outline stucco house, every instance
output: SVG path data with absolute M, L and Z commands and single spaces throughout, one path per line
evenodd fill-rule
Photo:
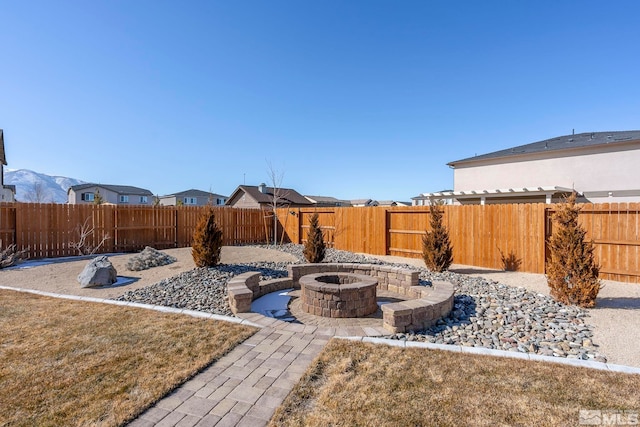
M 160 205 L 169 206 L 181 205 L 188 206 L 203 206 L 207 205 L 211 202 L 214 206 L 224 206 L 228 198 L 226 196 L 194 189 L 184 191 L 158 197 Z
M 95 203 L 95 198 L 98 192 L 104 203 L 119 205 L 153 205 L 153 193 L 149 190 L 131 186 L 97 184 L 93 183 L 89 183 L 72 186 L 68 189 L 68 204 L 90 204 Z
M 15 202 L 15 197 L 16 189 L 14 185 L 4 185 L 4 176 L 3 167 L 7 165 L 5 153 L 4 142 L 4 138 L 3 131 L 4 130 L 0 129 L 0 202 Z
M 258 186 L 254 186 L 240 185 L 229 197 L 226 202 L 226 205 L 241 208 L 270 209 L 273 207 L 274 197 L 274 188 L 267 186 L 263 183 Z M 314 204 L 295 190 L 286 188 L 276 188 L 275 193 L 278 207 L 310 207 Z
M 521 203 L 531 202 L 554 203 L 575 189 L 580 195 L 580 201 L 596 203 L 617 202 L 640 202 L 640 131 L 595 132 L 567 135 L 454 161 L 447 164 L 454 170 L 454 190 L 445 192 L 423 193 L 411 199 L 414 205 L 426 204 L 433 199 L 449 199 L 458 204 Z

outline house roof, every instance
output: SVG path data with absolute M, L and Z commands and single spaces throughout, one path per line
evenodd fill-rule
M 350 203 L 355 206 L 358 205 L 371 206 L 375 206 L 379 203 L 377 201 L 370 199 L 353 199 L 355 200 L 350 200 Z
M 304 197 L 311 201 L 311 202 L 318 203 L 334 203 L 339 202 L 341 201 L 336 198 L 327 196 L 317 196 L 305 195 Z
M 346 200 L 338 199 L 334 197 L 324 196 L 319 196 L 305 195 L 304 197 L 306 198 L 313 203 L 318 204 L 332 204 L 349 205 L 350 201 Z
M 92 183 L 86 183 L 88 184 L 83 184 L 72 186 L 68 189 L 75 192 L 90 188 L 96 187 L 103 188 L 118 194 L 127 195 L 131 195 L 152 196 L 153 194 L 149 190 L 131 186 L 113 185 L 98 184 Z
M 480 160 L 504 158 L 514 156 L 584 147 L 620 144 L 632 141 L 640 140 L 640 130 L 632 131 L 596 132 L 567 135 L 527 144 L 464 159 L 458 160 L 448 163 L 448 165 L 454 167 L 460 164 Z
M 160 196 L 160 198 L 175 197 L 202 197 L 206 198 L 210 197 L 217 198 L 226 198 L 226 196 L 214 193 L 207 192 L 195 189 L 190 189 L 184 191 L 178 192 L 171 194 Z
M 240 192 L 244 192 L 261 204 L 268 204 L 273 202 L 274 187 L 266 187 L 266 193 L 262 193 L 257 186 L 240 185 L 228 199 L 228 203 Z M 277 192 L 279 193 L 279 204 L 304 205 L 313 205 L 310 201 L 295 190 L 286 188 L 277 188 Z
M 4 130 L 0 129 L 0 163 L 4 165 L 7 165 L 5 154 L 4 143 L 3 131 Z

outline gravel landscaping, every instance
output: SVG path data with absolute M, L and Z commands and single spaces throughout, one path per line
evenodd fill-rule
M 416 333 L 402 333 L 390 335 L 386 338 L 414 341 L 423 341 L 445 344 L 480 347 L 605 362 L 606 358 L 599 351 L 592 341 L 593 327 L 586 322 L 587 312 L 579 308 L 560 304 L 547 296 L 482 278 L 450 272 L 432 273 L 426 269 L 404 264 L 391 264 L 419 271 L 422 285 L 428 285 L 431 280 L 446 280 L 454 284 L 456 292 L 454 309 L 449 316 L 427 330 Z M 116 299 L 123 301 L 131 301 L 231 315 L 226 295 L 226 283 L 232 276 L 249 271 L 261 271 L 263 280 L 287 276 L 288 262 L 256 262 L 243 264 L 221 265 L 214 268 L 200 268 L 182 273 L 147 287 L 128 292 Z M 378 259 L 348 252 L 328 249 L 325 262 L 386 264 Z M 298 263 L 305 262 L 302 254 L 303 246 L 288 244 L 275 248 L 298 258 Z M 273 245 L 262 248 L 274 249 Z

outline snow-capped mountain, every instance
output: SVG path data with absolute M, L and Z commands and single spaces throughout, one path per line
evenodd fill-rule
M 4 169 L 4 185 L 16 185 L 16 200 L 22 202 L 59 203 L 67 203 L 67 191 L 70 186 L 86 183 L 85 181 L 61 176 L 52 176 L 25 169 L 11 170 L 13 169 Z

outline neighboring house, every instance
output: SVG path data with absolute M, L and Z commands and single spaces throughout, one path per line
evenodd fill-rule
M 454 171 L 454 190 L 445 192 L 425 193 L 413 198 L 414 204 L 427 204 L 430 199 L 451 200 L 458 204 L 518 203 L 533 202 L 554 203 L 575 189 L 581 196 L 579 201 L 596 203 L 617 202 L 640 202 L 640 131 L 616 131 L 573 134 L 532 143 L 447 163 Z
M 333 197 L 321 196 L 313 196 L 305 195 L 304 197 L 312 203 L 314 207 L 345 207 L 352 206 L 348 200 L 340 200 Z
M 159 205 L 173 206 L 181 204 L 187 206 L 204 206 L 210 203 L 215 206 L 220 206 L 225 205 L 228 197 L 217 194 L 194 189 L 184 191 L 159 197 Z
M 378 206 L 411 206 L 411 203 L 391 200 L 386 200 L 382 201 L 378 201 Z
M 15 197 L 16 189 L 14 185 L 4 185 L 4 177 L 3 166 L 7 165 L 5 153 L 4 142 L 3 130 L 0 128 L 0 202 L 15 202 Z
M 95 203 L 95 199 L 98 193 L 104 202 L 102 203 L 107 203 L 117 205 L 152 205 L 154 196 L 149 190 L 131 186 L 111 185 L 107 185 L 91 183 L 71 186 L 68 191 L 68 204 L 88 204 Z
M 356 207 L 361 207 L 378 206 L 378 201 L 370 199 L 356 199 L 354 200 L 350 200 L 350 202 L 351 206 Z
M 227 199 L 226 205 L 241 208 L 270 209 L 273 207 L 274 199 L 274 187 L 267 187 L 264 183 L 257 186 L 240 185 Z M 313 206 L 312 202 L 296 191 L 292 189 L 282 188 L 277 188 L 275 192 L 278 200 L 277 207 L 309 207 Z

